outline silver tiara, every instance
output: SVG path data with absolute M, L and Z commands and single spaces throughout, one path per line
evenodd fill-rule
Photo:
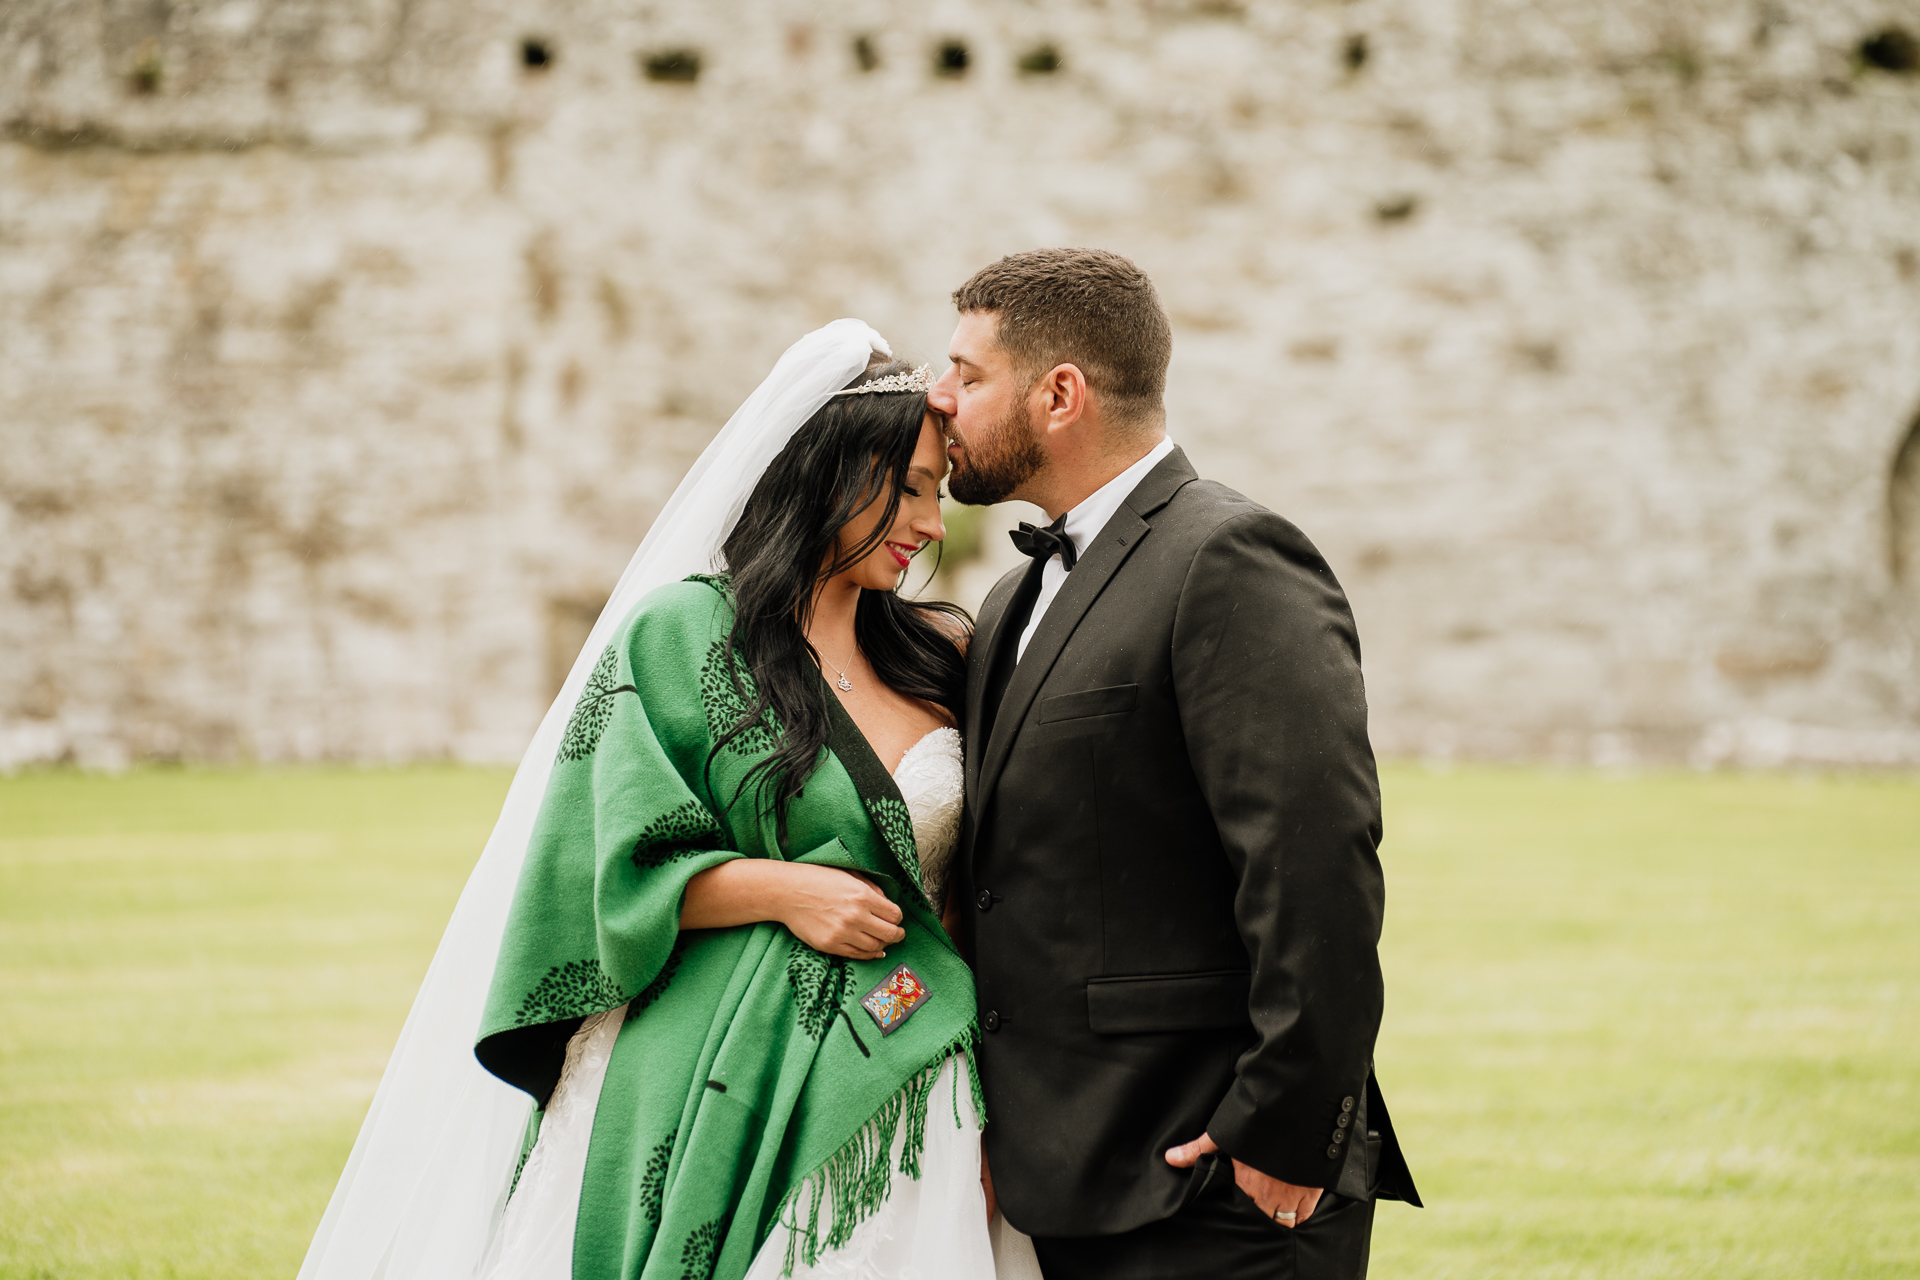
M 849 396 L 870 394 L 909 393 L 924 394 L 929 391 L 933 383 L 930 364 L 925 364 L 909 372 L 891 374 L 848 389 L 837 392 L 833 396 Z

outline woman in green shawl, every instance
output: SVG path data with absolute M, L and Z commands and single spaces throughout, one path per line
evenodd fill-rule
M 536 1100 L 526 1156 L 481 1274 L 506 1280 L 639 1280 L 758 1276 L 857 1266 L 866 1274 L 992 1277 L 985 1201 L 978 1182 L 977 1089 L 964 1053 L 976 1031 L 972 976 L 941 925 L 946 859 L 957 835 L 965 614 L 952 605 L 910 602 L 896 592 L 914 555 L 944 535 L 939 506 L 946 434 L 925 403 L 926 371 L 874 366 L 805 422 L 754 486 L 722 549 L 726 570 L 655 589 L 624 620 L 596 663 L 566 725 L 517 884 L 475 1052 L 484 1068 Z

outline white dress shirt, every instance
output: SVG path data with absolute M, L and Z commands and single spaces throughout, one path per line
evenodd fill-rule
M 1125 500 L 1151 470 L 1174 449 L 1174 443 L 1164 436 L 1149 452 L 1066 513 L 1063 531 L 1073 543 L 1077 557 L 1085 554 L 1087 548 L 1117 512 Z M 1045 560 L 1039 591 L 1030 619 L 1020 637 L 1016 653 L 1016 662 L 1022 657 L 1051 603 L 1067 579 L 1068 573 L 1056 552 Z

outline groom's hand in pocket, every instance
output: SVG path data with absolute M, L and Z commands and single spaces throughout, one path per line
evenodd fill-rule
M 1276 1179 L 1234 1158 L 1232 1162 L 1236 1184 L 1253 1201 L 1263 1214 L 1278 1225 L 1290 1228 L 1302 1225 L 1309 1219 L 1323 1194 L 1320 1188 L 1298 1186 Z M 1167 1162 L 1176 1168 L 1192 1168 L 1203 1155 L 1218 1152 L 1219 1148 L 1210 1136 L 1203 1133 L 1199 1138 L 1168 1150 L 1165 1155 Z M 1274 1215 L 1287 1213 L 1298 1215 L 1292 1221 Z

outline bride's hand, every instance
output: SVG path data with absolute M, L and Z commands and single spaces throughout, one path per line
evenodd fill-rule
M 884 948 L 904 940 L 903 911 L 867 879 L 841 869 L 803 864 L 784 864 L 787 877 L 779 918 L 799 939 L 820 952 L 865 961 L 884 957 Z

